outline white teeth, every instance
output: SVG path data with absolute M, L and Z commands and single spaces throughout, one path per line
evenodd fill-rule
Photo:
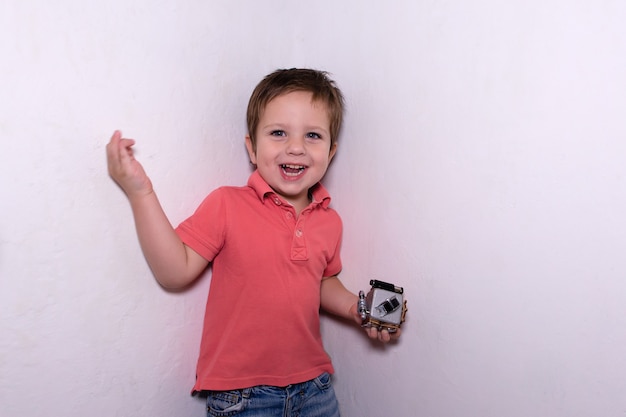
M 295 176 L 293 177 L 300 175 L 302 172 L 306 167 L 301 165 L 283 164 L 281 166 L 284 174 L 288 176 Z

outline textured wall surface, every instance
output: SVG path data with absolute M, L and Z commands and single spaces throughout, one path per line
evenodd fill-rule
M 7 0 L 0 5 L 0 416 L 139 416 L 204 415 L 201 401 L 190 396 L 209 273 L 187 291 L 168 293 L 156 285 L 138 247 L 128 203 L 106 174 L 104 147 L 116 127 L 137 140 L 136 152 L 152 179 L 172 223 L 179 223 L 218 184 L 242 184 L 250 173 L 243 145 L 245 104 L 260 77 L 278 67 L 307 66 L 330 70 L 347 97 L 348 111 L 338 154 L 326 180 L 345 225 L 343 281 L 353 290 L 365 289 L 371 277 L 405 286 L 410 312 L 400 343 L 383 347 L 368 341 L 359 329 L 325 317 L 322 323 L 325 340 L 336 367 L 336 388 L 344 416 L 622 416 L 626 411 L 625 309 L 626 301 L 626 185 L 626 125 L 622 122 L 626 109 L 626 5 L 620 1 L 441 2 L 405 0 L 387 4 L 371 1 L 265 2 L 184 0 L 83 2 L 64 0 L 53 2 Z

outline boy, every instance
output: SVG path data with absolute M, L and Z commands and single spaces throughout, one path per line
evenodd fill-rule
M 289 69 L 272 72 L 258 84 L 250 99 L 247 115 L 248 131 L 245 144 L 251 163 L 256 167 L 245 187 L 221 187 L 211 193 L 191 216 L 174 229 L 161 208 L 149 178 L 133 156 L 131 139 L 123 139 L 119 130 L 114 133 L 107 147 L 108 172 L 125 192 L 131 205 L 142 250 L 157 280 L 164 288 L 186 287 L 212 263 L 212 280 L 206 309 L 196 382 L 193 392 L 206 392 L 208 415 L 267 416 L 291 415 L 328 417 L 340 415 L 330 380 L 333 367 L 323 347 L 319 327 L 319 308 L 360 323 L 357 307 L 358 297 L 343 286 L 336 275 L 341 271 L 340 249 L 342 229 L 340 217 L 329 207 L 330 197 L 320 182 L 337 150 L 337 138 L 341 125 L 344 107 L 342 94 L 325 72 L 307 69 Z M 379 332 L 373 327 L 366 330 L 369 336 L 387 342 L 391 337 L 386 330 Z

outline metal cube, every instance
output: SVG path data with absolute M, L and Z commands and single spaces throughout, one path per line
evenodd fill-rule
M 386 329 L 391 332 L 397 331 L 405 319 L 407 309 L 403 294 L 404 292 L 403 288 L 386 282 L 375 280 L 370 281 L 371 288 L 366 296 L 362 290 L 359 295 L 359 312 L 363 321 L 361 326 L 368 327 L 378 327 L 379 329 Z

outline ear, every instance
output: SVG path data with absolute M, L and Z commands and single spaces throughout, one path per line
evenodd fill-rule
M 329 164 L 332 160 L 337 151 L 337 142 L 334 142 L 331 146 L 329 154 L 329 162 L 328 160 Z
M 255 165 L 256 165 L 256 152 L 253 148 L 252 139 L 251 141 L 250 135 L 246 135 L 245 138 L 245 145 L 249 156 L 250 162 Z

